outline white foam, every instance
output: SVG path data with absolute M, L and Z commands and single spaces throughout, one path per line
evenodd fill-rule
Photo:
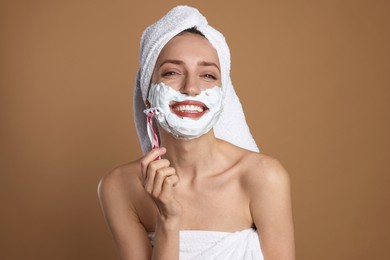
M 159 113 L 155 117 L 162 128 L 169 133 L 171 133 L 175 138 L 188 140 L 196 138 L 210 131 L 218 120 L 223 109 L 222 102 L 222 92 L 221 87 L 216 86 L 202 91 L 197 96 L 188 96 L 177 91 L 161 82 L 157 84 L 152 84 L 149 93 L 149 97 L 148 99 L 152 107 L 158 109 Z M 172 112 L 170 106 L 171 102 L 181 102 L 186 101 L 196 101 L 201 102 L 209 109 L 199 118 L 180 117 Z

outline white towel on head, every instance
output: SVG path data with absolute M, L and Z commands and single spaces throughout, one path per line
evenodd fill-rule
M 151 145 L 147 133 L 146 117 L 143 112 L 151 79 L 155 64 L 162 49 L 168 41 L 181 32 L 187 29 L 195 27 L 199 31 L 205 36 L 217 51 L 221 67 L 221 75 L 222 87 L 224 98 L 224 109 L 219 120 L 214 127 L 214 133 L 216 137 L 224 140 L 242 148 L 256 152 L 260 152 L 248 128 L 242 108 L 241 104 L 236 94 L 230 79 L 230 51 L 223 35 L 209 25 L 206 19 L 197 9 L 187 6 L 177 6 L 170 11 L 163 17 L 144 31 L 141 41 L 140 68 L 137 75 L 136 84 L 134 92 L 134 114 L 136 127 L 142 150 L 144 154 L 151 150 Z
M 231 260 L 264 260 L 260 244 L 259 236 L 256 230 L 252 229 L 247 229 L 242 231 L 232 232 L 207 231 L 199 230 L 185 230 L 180 232 L 179 258 L 183 260 L 205 260 L 203 259 L 212 260 L 224 260 L 222 259 Z M 153 247 L 155 244 L 155 233 L 149 233 L 148 235 Z

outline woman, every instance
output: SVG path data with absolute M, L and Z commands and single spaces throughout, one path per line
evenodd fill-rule
M 121 259 L 209 259 L 295 259 L 293 227 L 288 175 L 278 161 L 258 152 L 257 147 L 249 133 L 241 107 L 230 81 L 230 60 L 229 51 L 223 36 L 207 24 L 206 20 L 195 8 L 180 6 L 173 9 L 161 19 L 145 30 L 141 43 L 141 68 L 138 74 L 134 103 L 137 129 L 145 156 L 137 160 L 117 168 L 102 178 L 98 191 L 102 208 L 118 249 Z M 148 131 L 151 143 L 147 138 Z

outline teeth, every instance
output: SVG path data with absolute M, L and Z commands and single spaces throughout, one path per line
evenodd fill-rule
M 203 107 L 192 105 L 178 105 L 180 106 L 175 106 L 174 109 L 181 112 L 195 113 L 199 112 L 203 112 Z

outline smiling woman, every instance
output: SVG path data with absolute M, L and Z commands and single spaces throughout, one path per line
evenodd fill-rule
M 141 43 L 141 67 L 138 74 L 134 100 L 135 106 L 134 112 L 139 137 L 144 154 L 142 158 L 117 168 L 102 178 L 98 190 L 102 208 L 122 259 L 295 259 L 289 180 L 287 173 L 277 160 L 260 153 L 249 131 L 241 106 L 230 80 L 230 54 L 223 35 L 207 24 L 206 20 L 195 8 L 180 6 L 173 9 L 161 19 L 145 30 Z M 158 134 L 154 132 L 154 139 L 150 144 L 146 134 L 147 124 L 153 128 L 152 115 L 158 123 Z

